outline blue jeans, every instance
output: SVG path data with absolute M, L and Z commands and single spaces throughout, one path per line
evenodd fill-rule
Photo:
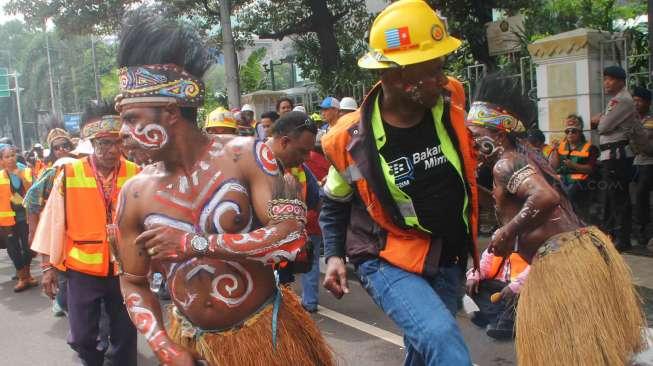
M 301 276 L 302 294 L 302 305 L 308 310 L 316 309 L 318 305 L 319 285 L 320 274 L 319 267 L 320 250 L 322 243 L 322 239 L 321 235 L 310 235 L 309 239 L 313 248 L 313 261 L 311 270 Z
M 357 273 L 362 284 L 374 301 L 403 331 L 406 350 L 405 366 L 429 365 L 466 366 L 471 364 L 469 352 L 454 318 L 464 291 L 462 286 L 463 270 L 458 266 L 440 268 L 438 274 L 432 278 L 427 278 L 406 271 L 379 259 L 370 259 L 357 266 Z

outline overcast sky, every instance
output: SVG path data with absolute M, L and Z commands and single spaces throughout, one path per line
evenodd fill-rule
M 7 5 L 8 0 L 0 0 L 0 24 L 12 19 L 21 18 L 20 16 L 7 15 L 4 11 L 4 7 L 6 3 Z

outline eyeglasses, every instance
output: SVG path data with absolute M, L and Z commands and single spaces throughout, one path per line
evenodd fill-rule
M 72 148 L 71 144 L 67 143 L 63 143 L 65 144 L 52 145 L 51 149 L 54 151 L 59 151 L 61 150 L 70 151 Z
M 317 126 L 314 121 L 310 118 L 307 118 L 303 123 L 295 127 L 293 130 L 300 130 L 305 129 L 315 134 L 317 133 Z
M 566 135 L 567 134 L 575 134 L 579 133 L 579 130 L 573 129 L 569 129 L 564 131 Z

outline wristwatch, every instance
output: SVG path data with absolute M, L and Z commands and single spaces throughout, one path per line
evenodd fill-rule
M 200 254 L 203 254 L 207 252 L 209 246 L 209 242 L 208 241 L 205 237 L 198 235 L 194 235 L 192 239 L 190 240 L 190 244 L 193 251 Z

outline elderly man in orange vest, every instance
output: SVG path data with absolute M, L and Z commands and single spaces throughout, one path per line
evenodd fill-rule
M 362 284 L 379 307 L 383 309 L 403 331 L 407 355 L 405 365 L 471 365 L 470 356 L 454 317 L 463 296 L 462 284 L 468 256 L 472 255 L 478 268 L 478 254 L 476 248 L 477 195 L 475 174 L 476 164 L 472 151 L 472 143 L 465 125 L 465 95 L 460 82 L 443 74 L 445 56 L 458 48 L 462 42 L 450 36 L 444 23 L 427 3 L 421 0 L 400 0 L 390 5 L 378 15 L 370 32 L 370 52 L 358 61 L 360 67 L 380 70 L 381 82 L 371 90 L 358 111 L 342 117 L 321 140 L 325 155 L 332 164 L 325 186 L 325 196 L 320 217 L 327 263 L 324 286 L 338 298 L 349 292 L 346 281 L 345 256 L 353 263 Z
M 139 172 L 138 166 L 122 158 L 122 141 L 119 135 L 121 123 L 112 105 L 103 103 L 96 105 L 89 105 L 83 116 L 82 136 L 92 141 L 94 151 L 91 156 L 66 164 L 57 177 L 41 217 L 32 249 L 42 254 L 43 290 L 52 299 L 57 292 L 57 276 L 54 267 L 66 266 L 68 281 L 68 304 L 70 331 L 69 343 L 87 366 L 103 366 L 106 350 L 98 350 L 98 335 L 101 306 L 103 302 L 110 321 L 111 355 L 106 355 L 116 365 L 136 365 L 136 332 L 123 303 L 117 271 L 107 238 L 107 224 L 111 222 L 119 191 L 127 180 Z

